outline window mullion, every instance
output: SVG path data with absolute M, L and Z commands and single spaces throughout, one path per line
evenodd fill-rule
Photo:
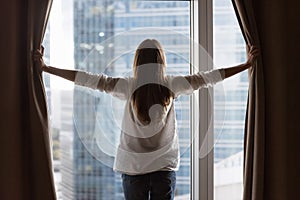
M 213 200 L 213 150 L 209 152 L 211 144 L 213 144 L 213 126 L 209 124 L 213 121 L 212 116 L 213 110 L 212 93 L 213 95 L 212 89 L 208 90 L 202 89 L 193 96 L 191 105 L 192 107 L 192 133 L 194 138 L 192 148 L 192 194 L 191 196 L 193 200 Z M 211 56 L 213 55 L 213 46 L 212 15 L 212 2 L 208 0 L 196 0 L 192 2 L 191 14 L 192 20 L 191 19 L 192 37 L 195 44 L 191 45 L 192 47 L 191 53 L 192 57 L 192 68 L 191 72 L 204 71 L 209 70 L 213 68 Z M 207 144 L 204 151 L 208 152 L 207 156 L 200 158 L 198 153 L 202 144 Z M 201 52 L 203 47 L 207 53 Z M 205 136 L 208 134 L 209 137 Z

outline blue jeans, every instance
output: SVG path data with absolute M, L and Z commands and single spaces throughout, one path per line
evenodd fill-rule
M 124 194 L 126 200 L 173 200 L 175 191 L 176 177 L 176 173 L 173 171 L 159 171 L 141 175 L 130 175 L 122 174 L 123 186 Z

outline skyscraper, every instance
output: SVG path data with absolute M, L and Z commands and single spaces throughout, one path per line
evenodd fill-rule
M 70 199 L 108 199 L 114 199 L 115 184 L 114 181 L 114 173 L 111 168 L 96 160 L 86 147 L 92 147 L 97 145 L 93 139 L 83 142 L 82 137 L 87 137 L 95 132 L 96 117 L 94 101 L 95 97 L 87 92 L 75 87 L 74 94 L 74 134 L 73 147 L 73 171 L 70 173 L 74 180 L 74 196 Z M 96 73 L 105 71 L 105 67 L 112 57 L 113 53 L 113 48 L 108 48 L 101 46 L 101 42 L 114 35 L 114 25 L 113 21 L 114 11 L 109 9 L 113 2 L 112 0 L 74 0 L 74 51 L 75 67 L 78 69 Z M 104 105 L 108 103 L 104 98 L 98 98 L 95 100 Z M 105 108 L 102 112 L 109 112 Z M 105 120 L 106 118 L 101 119 Z
M 243 150 L 243 143 L 245 112 L 248 89 L 248 83 L 247 72 L 243 72 L 229 79 L 224 81 L 226 99 L 216 96 L 215 101 L 215 115 L 219 115 L 224 112 L 225 112 L 224 124 L 220 124 L 217 120 L 215 123 L 215 132 L 219 133 L 217 140 L 217 144 L 215 147 L 214 161 L 217 162 Z M 235 64 L 239 64 L 246 61 L 245 44 L 235 16 L 231 2 L 227 0 L 214 1 L 214 62 L 215 66 L 231 66 Z
M 243 176 L 242 174 L 243 160 L 244 123 L 246 114 L 246 106 L 248 90 L 248 82 L 247 71 L 240 73 L 223 82 L 225 90 L 225 98 L 222 98 L 220 95 L 216 94 L 214 103 L 215 113 L 214 131 L 217 136 L 215 139 L 216 143 L 214 150 L 214 198 L 217 200 L 226 199 L 233 199 L 238 200 L 242 199 L 242 188 Z M 245 43 L 235 15 L 231 1 L 227 0 L 213 0 L 214 26 L 214 62 L 215 66 L 231 66 L 242 63 L 246 61 Z M 219 117 L 225 112 L 225 118 Z
M 131 70 L 134 50 L 141 41 L 146 38 L 151 37 L 159 40 L 166 49 L 170 49 L 174 52 L 166 52 L 169 71 L 175 70 L 178 73 L 185 74 L 189 74 L 189 43 L 182 44 L 182 37 L 189 38 L 190 29 L 189 26 L 189 2 L 173 1 L 141 1 L 129 0 L 123 1 L 101 0 L 74 0 L 74 51 L 75 65 L 77 69 L 98 73 L 102 72 L 111 75 L 118 75 Z M 74 199 L 122 199 L 123 193 L 121 185 L 120 175 L 113 172 L 111 167 L 95 158 L 91 150 L 91 145 L 98 149 L 96 141 L 92 139 L 88 142 L 82 140 L 90 134 L 91 138 L 98 126 L 102 126 L 104 132 L 114 134 L 120 131 L 114 124 L 111 109 L 108 105 L 111 103 L 111 98 L 104 94 L 100 94 L 95 97 L 93 93 L 83 91 L 79 88 L 75 87 L 74 96 L 74 128 L 73 151 L 73 169 L 69 175 L 73 177 L 74 183 L 72 187 Z M 189 124 L 189 97 L 183 97 L 180 101 L 180 107 L 178 115 L 179 133 L 182 143 L 182 149 L 181 168 L 177 176 L 177 194 L 185 194 L 189 193 L 190 183 L 189 148 L 190 137 Z M 131 30 L 139 28 L 151 28 L 166 29 L 160 31 L 156 30 L 151 32 L 137 31 L 130 32 Z M 128 31 L 127 40 L 123 41 L 118 40 L 116 35 Z M 125 49 L 132 50 L 115 62 L 111 62 Z M 101 117 L 101 121 L 96 121 L 100 115 L 106 117 Z

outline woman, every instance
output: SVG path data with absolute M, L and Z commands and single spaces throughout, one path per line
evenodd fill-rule
M 258 54 L 258 48 L 251 47 L 248 54 L 248 59 L 246 63 L 233 67 L 205 72 L 200 72 L 194 75 L 180 76 L 165 76 L 166 60 L 164 51 L 159 41 L 152 39 L 146 39 L 138 47 L 135 53 L 133 67 L 133 77 L 117 78 L 109 77 L 102 74 L 91 74 L 86 72 L 73 70 L 68 70 L 47 66 L 43 60 L 43 50 L 37 50 L 34 55 L 35 61 L 41 70 L 61 77 L 74 82 L 79 85 L 106 92 L 126 101 L 122 126 L 121 136 L 114 165 L 114 170 L 122 173 L 123 187 L 126 200 L 160 199 L 161 200 L 174 198 L 176 178 L 175 172 L 179 167 L 179 150 L 178 139 L 176 131 L 176 123 L 174 107 L 174 99 L 183 94 L 190 94 L 195 90 L 213 85 L 217 82 L 222 80 L 251 67 Z

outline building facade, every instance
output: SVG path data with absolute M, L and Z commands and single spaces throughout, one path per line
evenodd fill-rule
M 217 116 L 226 113 L 222 123 L 216 120 L 214 132 L 218 134 L 218 138 L 215 138 L 217 142 L 214 151 L 214 161 L 216 163 L 243 150 L 244 124 L 246 113 L 246 106 L 248 91 L 248 75 L 246 71 L 232 77 L 229 79 L 224 81 L 225 97 L 221 97 L 217 94 L 214 102 L 216 119 L 221 119 Z M 220 0 L 218 1 L 214 1 L 214 63 L 216 67 L 232 66 L 242 63 L 246 61 L 245 42 L 242 36 L 231 2 L 227 0 Z
M 158 39 L 165 48 L 172 49 L 173 53 L 167 53 L 168 68 L 182 74 L 189 74 L 189 43 L 179 45 L 183 37 L 189 38 L 190 31 L 189 16 L 189 2 L 145 1 L 79 0 L 74 0 L 74 53 L 75 65 L 77 69 L 98 73 L 104 73 L 110 75 L 123 75 L 131 72 L 134 50 L 141 41 L 149 37 Z M 97 131 L 118 135 L 121 130 L 113 123 L 114 117 L 110 105 L 113 100 L 106 94 L 93 94 L 75 86 L 74 95 L 74 128 L 73 151 L 73 171 L 69 174 L 74 178 L 73 193 L 73 199 L 122 199 L 123 195 L 120 174 L 113 172 L 110 164 L 94 156 L 93 150 L 101 151 L 101 147 L 97 146 L 97 141 L 93 140 Z M 177 195 L 188 194 L 190 187 L 189 143 L 190 139 L 189 122 L 189 97 L 184 97 L 180 100 L 179 129 L 179 134 L 182 141 L 182 148 L 181 167 L 177 175 Z M 117 35 L 128 31 L 125 40 L 120 40 Z M 131 31 L 138 28 L 147 29 L 147 33 L 140 31 Z M 153 31 L 149 33 L 150 29 L 146 28 L 166 29 L 161 31 Z M 103 151 L 102 155 L 107 156 L 107 152 Z M 116 138 L 109 141 L 117 142 Z M 90 136 L 89 142 L 85 139 Z M 122 56 L 113 62 L 120 55 Z

